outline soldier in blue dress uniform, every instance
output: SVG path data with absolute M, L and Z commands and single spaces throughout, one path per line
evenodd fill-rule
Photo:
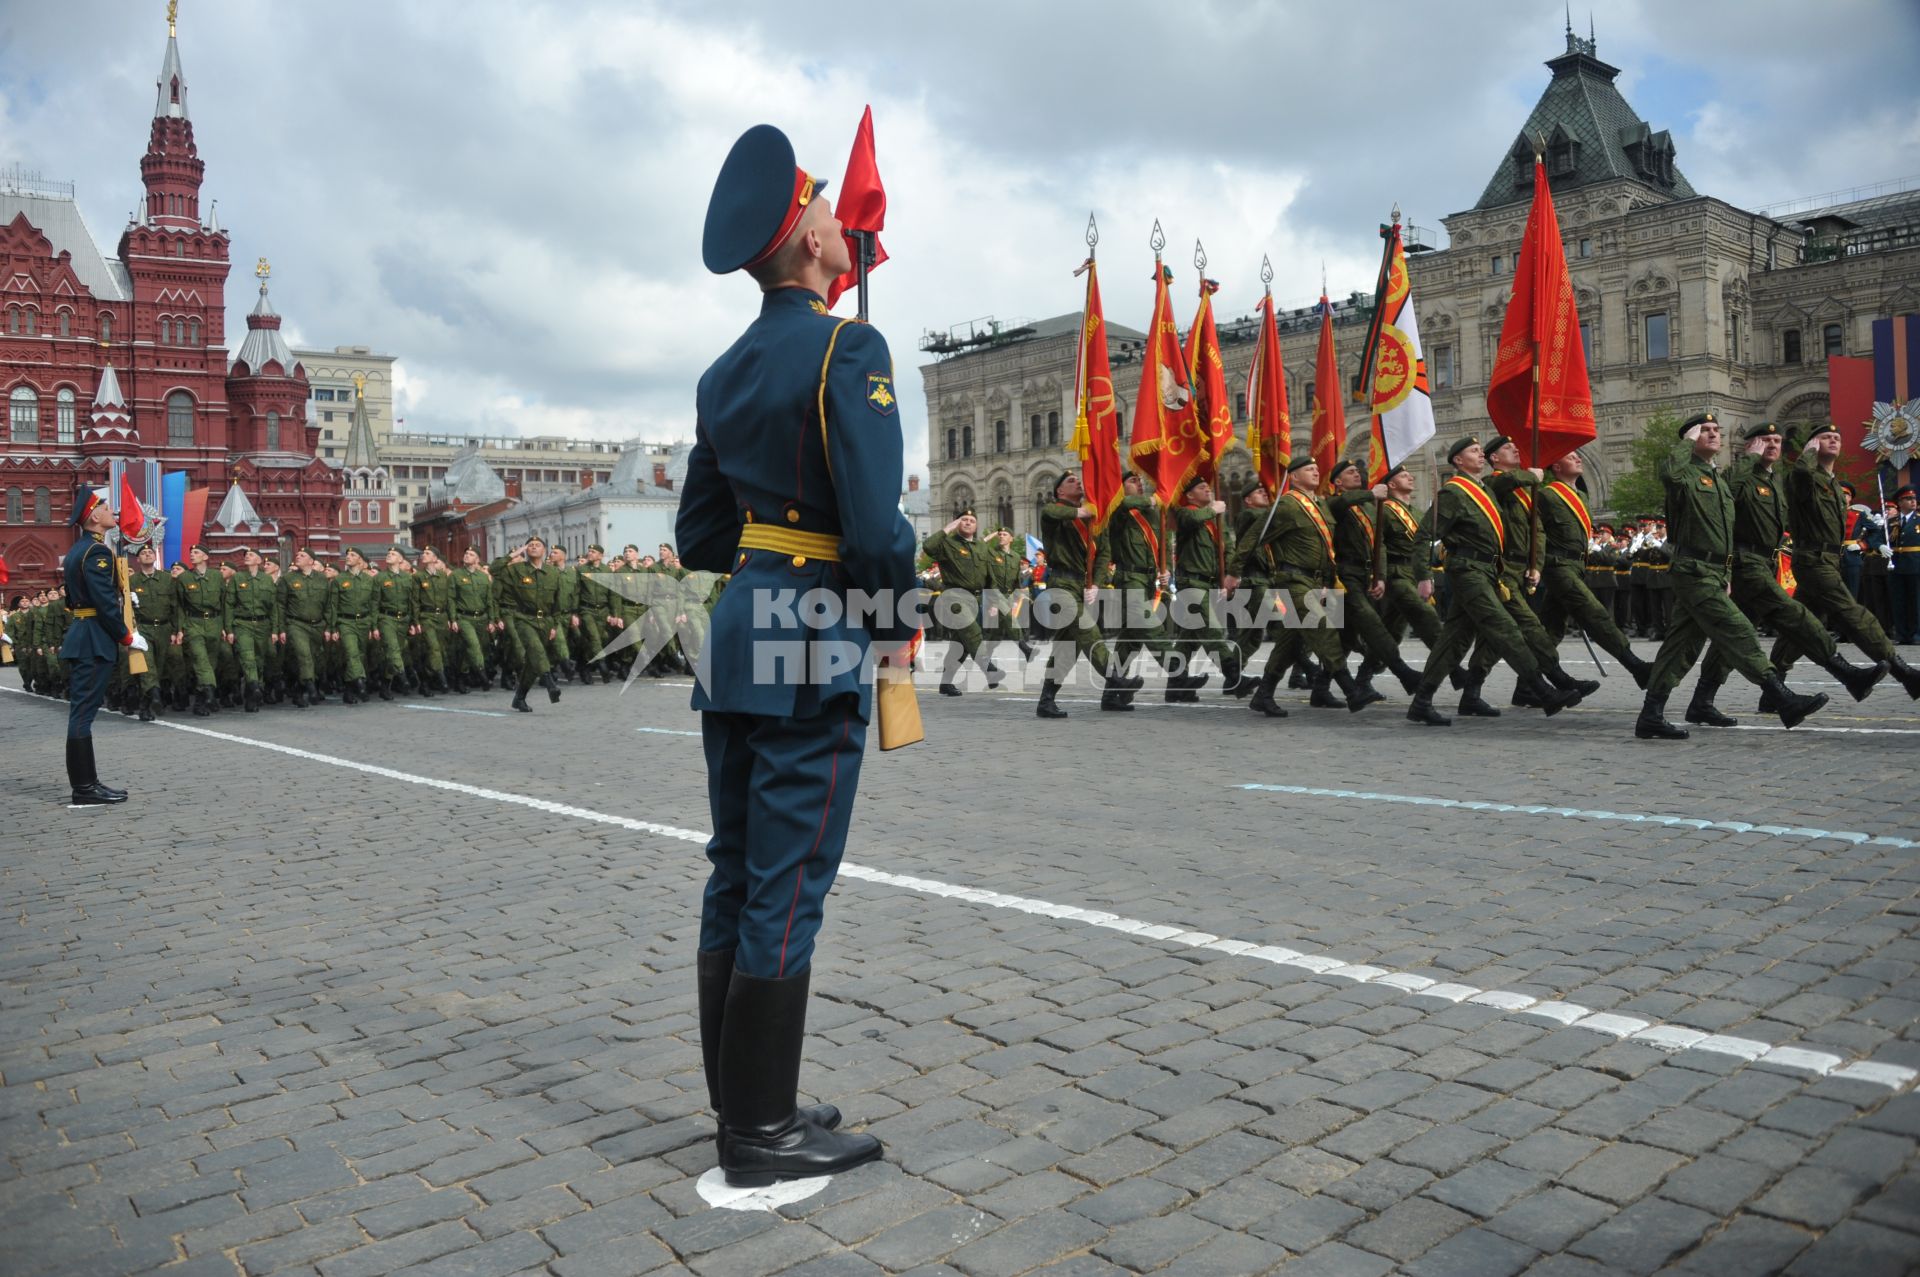
M 698 382 L 696 440 L 681 494 L 676 531 L 685 567 L 733 576 L 713 613 L 692 704 L 702 718 L 713 828 L 698 954 L 700 1026 L 710 1096 L 719 1124 L 719 1162 L 730 1185 L 755 1186 L 842 1170 L 880 1156 L 875 1137 L 837 1131 L 838 1109 L 796 1104 L 812 952 L 851 819 L 873 695 L 870 651 L 904 661 L 916 592 L 914 533 L 897 507 L 904 447 L 887 343 L 873 327 L 829 316 L 824 298 L 831 281 L 851 268 L 850 248 L 817 179 L 796 165 L 792 144 L 777 128 L 761 124 L 740 137 L 724 163 L 711 197 L 702 241 L 705 265 L 719 275 L 745 270 L 763 293 L 759 315 Z M 810 593 L 843 601 L 862 594 L 884 600 L 882 609 L 815 620 L 793 604 Z
M 72 621 L 59 653 L 69 672 L 69 715 L 66 740 L 66 762 L 73 806 L 92 806 L 124 802 L 128 793 L 100 783 L 94 755 L 92 729 L 123 647 L 147 651 L 146 640 L 126 626 L 113 552 L 105 545 L 104 534 L 115 522 L 103 489 L 82 488 L 76 497 L 73 520 L 83 534 L 66 555 L 62 566 L 67 605 Z

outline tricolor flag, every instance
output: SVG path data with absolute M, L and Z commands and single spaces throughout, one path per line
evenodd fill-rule
M 1385 245 L 1367 342 L 1362 387 L 1371 414 L 1368 483 L 1381 484 L 1389 470 L 1403 462 L 1434 436 L 1436 428 L 1428 375 L 1418 332 L 1397 208 L 1394 223 L 1381 229 Z
M 1169 287 L 1172 272 L 1156 260 L 1156 287 L 1154 307 L 1144 351 L 1142 381 L 1136 401 L 1130 455 L 1137 466 L 1154 481 L 1156 502 L 1164 509 L 1178 502 L 1182 488 L 1201 463 L 1201 436 L 1185 359 L 1171 311 Z
M 1076 416 L 1071 446 L 1081 460 L 1085 499 L 1095 511 L 1093 534 L 1103 530 L 1122 497 L 1119 451 L 1119 413 L 1113 386 L 1104 316 L 1094 260 L 1089 256 L 1083 268 L 1087 276 L 1087 288 L 1076 358 L 1075 388 Z
M 1497 430 L 1517 442 L 1528 467 L 1544 467 L 1596 438 L 1596 425 L 1573 288 L 1544 166 L 1536 156 L 1533 199 L 1514 276 L 1514 289 L 1505 316 L 1487 392 L 1487 412 Z
M 1219 288 L 1217 281 L 1202 279 L 1200 283 L 1199 308 L 1189 334 L 1186 357 L 1193 379 L 1195 421 L 1200 434 L 1201 452 L 1197 472 L 1218 489 L 1218 462 L 1234 442 L 1232 405 L 1229 399 L 1211 297 Z M 1179 499 L 1180 493 L 1169 493 L 1164 503 L 1170 504 Z
M 1331 304 L 1326 295 L 1324 285 L 1319 304 L 1321 323 L 1313 383 L 1310 452 L 1324 482 L 1328 480 L 1344 446 L 1346 433 L 1342 392 L 1331 319 Z
M 1272 497 L 1281 492 L 1291 458 L 1291 425 L 1283 360 L 1271 290 L 1262 297 L 1257 343 L 1249 369 L 1246 394 L 1249 413 L 1248 444 L 1255 475 Z

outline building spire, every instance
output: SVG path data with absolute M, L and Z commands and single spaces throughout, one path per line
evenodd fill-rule
M 155 118 L 175 118 L 188 119 L 187 86 L 179 54 L 176 36 L 177 0 L 168 0 L 168 41 L 162 67 L 156 82 L 157 89 Z
M 354 407 L 343 462 L 346 469 L 372 470 L 378 466 L 378 452 L 375 439 L 367 413 L 364 395 L 364 375 L 355 373 Z

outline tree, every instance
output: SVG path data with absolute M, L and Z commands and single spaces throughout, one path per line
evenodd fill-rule
M 1679 418 L 1667 412 L 1659 412 L 1648 420 L 1640 437 L 1631 444 L 1630 468 L 1616 479 L 1609 489 L 1608 504 L 1616 518 L 1635 518 L 1645 515 L 1663 516 L 1665 496 L 1658 469 L 1678 440 Z

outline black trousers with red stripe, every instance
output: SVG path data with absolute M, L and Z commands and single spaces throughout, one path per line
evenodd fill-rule
M 852 696 L 832 699 L 816 717 L 791 718 L 712 712 L 702 714 L 702 739 L 708 767 L 710 806 L 714 833 L 706 849 L 713 868 L 705 892 L 699 948 L 704 951 L 735 950 L 734 969 L 762 979 L 788 978 L 808 970 L 828 894 L 839 868 L 857 790 L 867 727 Z

